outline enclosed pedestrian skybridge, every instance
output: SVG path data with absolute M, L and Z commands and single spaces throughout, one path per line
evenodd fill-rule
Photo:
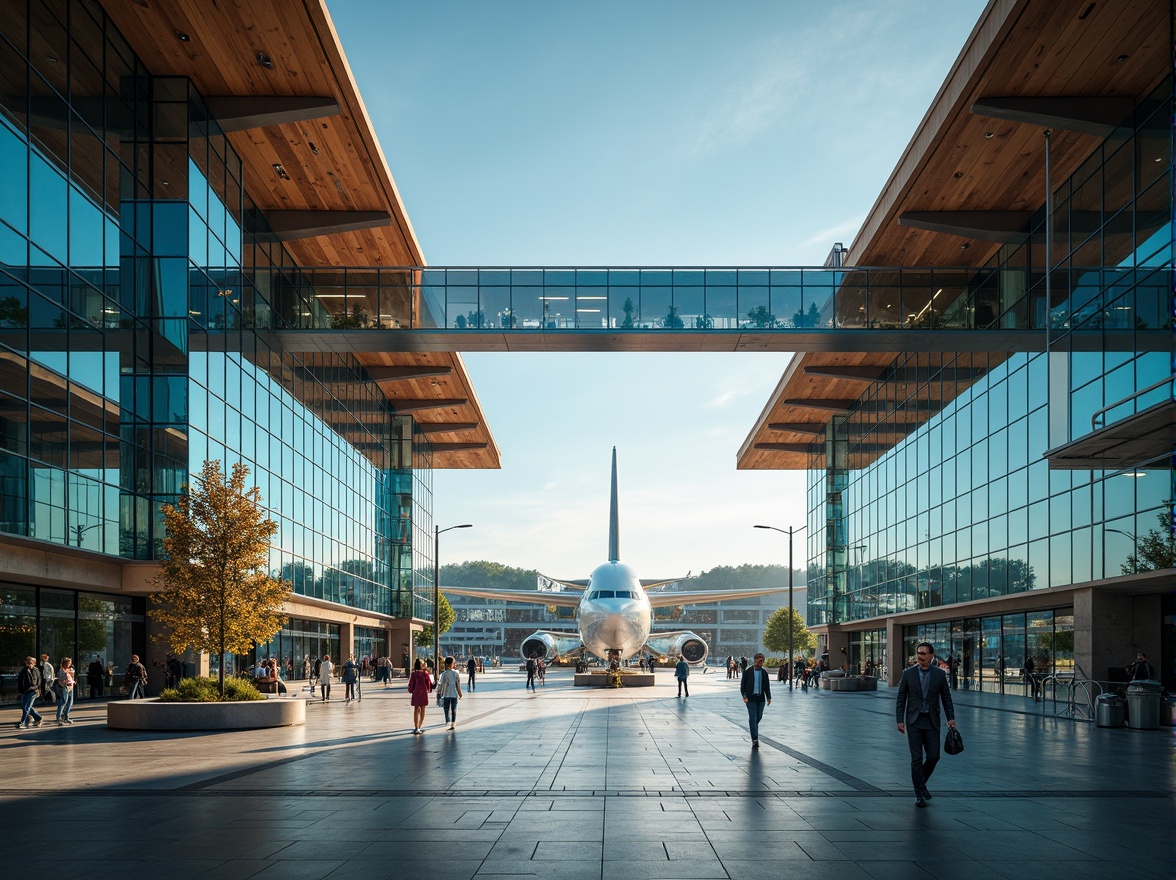
M 1171 268 L 1097 268 L 1054 272 L 1047 296 L 1045 273 L 1034 269 L 904 268 L 497 268 L 365 267 L 361 268 L 287 268 L 254 276 L 275 314 L 258 322 L 275 329 L 285 349 L 297 351 L 713 351 L 1035 351 L 1047 348 L 1047 339 L 1068 334 L 1070 348 L 1093 350 L 1166 350 L 1171 348 Z

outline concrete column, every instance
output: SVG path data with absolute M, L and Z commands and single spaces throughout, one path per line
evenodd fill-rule
M 829 664 L 831 669 L 841 669 L 843 665 L 848 663 L 848 649 L 849 641 L 847 632 L 837 625 L 830 625 L 827 634 L 827 648 L 829 655 Z
M 206 653 L 198 653 L 190 649 L 183 654 L 182 658 L 186 669 L 190 667 L 194 669 L 196 677 L 208 677 L 210 670 L 210 655 Z
M 340 636 L 340 656 L 336 660 L 337 666 L 347 661 L 348 655 L 354 653 L 354 624 L 350 622 L 342 622 L 339 624 Z
M 1161 630 L 1161 595 L 1133 596 L 1094 589 L 1078 590 L 1074 595 L 1075 660 L 1081 675 L 1098 680 L 1107 680 L 1112 670 L 1123 670 L 1133 661 L 1137 652 L 1144 651 L 1153 665 L 1157 665 L 1160 652 Z
M 903 647 L 903 627 L 896 617 L 889 617 L 886 621 L 887 659 L 886 682 L 889 686 L 897 686 L 900 677 L 906 665 Z
M 165 685 L 165 669 L 164 664 L 169 651 L 166 643 L 157 640 L 157 636 L 161 633 L 162 629 L 151 612 L 154 610 L 154 602 L 149 599 L 145 625 L 147 641 L 139 660 L 147 670 L 148 677 L 147 692 L 152 696 L 158 695 Z M 123 664 L 123 669 L 129 662 L 129 657 Z M 116 675 L 116 683 L 121 683 Z M 118 667 L 116 662 L 116 671 Z

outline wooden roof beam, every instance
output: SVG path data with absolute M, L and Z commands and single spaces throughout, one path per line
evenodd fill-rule
M 1020 241 L 1027 236 L 1033 213 L 1026 211 L 907 211 L 898 217 L 899 225 L 927 231 L 949 234 L 971 239 L 1008 243 Z
M 436 377 L 450 376 L 454 370 L 451 366 L 439 365 L 369 366 L 366 369 L 371 379 L 377 382 L 407 380 Z
M 488 448 L 489 444 L 485 442 L 471 442 L 437 443 L 435 442 L 430 444 L 432 453 L 434 454 L 463 451 L 476 450 L 483 450 Z
M 820 410 L 840 415 L 848 415 L 852 413 L 855 400 L 837 400 L 814 398 L 796 398 L 779 400 L 779 406 L 785 407 L 789 406 L 803 408 Z
M 825 429 L 825 423 L 797 423 L 793 422 L 785 423 L 777 423 L 768 423 L 768 429 L 772 431 L 777 431 L 806 434 L 815 436 L 821 434 Z
M 221 96 L 205 96 L 205 103 L 222 131 L 226 133 L 318 119 L 338 115 L 340 111 L 339 103 L 331 96 L 279 96 L 275 95 Z
M 392 225 L 392 215 L 386 211 L 325 211 L 303 210 L 273 210 L 264 212 L 264 217 L 273 235 L 260 237 L 285 242 L 319 236 L 336 234 Z
M 821 454 L 824 452 L 823 448 L 814 450 L 810 444 L 800 443 L 757 442 L 753 444 L 753 449 L 761 451 L 783 452 L 799 454 L 810 454 L 814 453 Z
M 924 382 L 932 380 L 965 381 L 973 381 L 984 374 L 984 369 L 938 368 L 923 367 L 898 369 L 888 374 L 880 367 L 830 366 L 806 366 L 802 369 L 806 375 L 833 379 L 869 382 L 880 382 L 892 384 L 907 384 Z
M 459 431 L 474 430 L 480 427 L 479 422 L 432 422 L 426 423 L 417 421 L 416 426 L 419 431 L 425 434 L 459 432 Z
M 444 399 L 439 398 L 435 399 L 407 399 L 390 401 L 396 413 L 406 413 L 462 406 L 469 404 L 469 400 L 464 398 Z
M 1043 128 L 1057 129 L 1102 137 L 1109 137 L 1134 110 L 1135 100 L 1128 96 L 1101 96 L 993 96 L 983 97 L 972 103 L 971 112 L 976 115 L 1030 124 Z

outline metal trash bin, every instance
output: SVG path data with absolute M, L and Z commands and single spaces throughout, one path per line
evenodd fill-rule
M 1125 719 L 1124 712 L 1124 700 L 1116 694 L 1106 693 L 1098 696 L 1096 700 L 1096 727 L 1122 727 Z
M 1130 683 L 1127 689 L 1128 715 L 1128 727 L 1141 730 L 1151 730 L 1158 729 L 1160 716 L 1160 700 L 1163 689 L 1161 682 L 1149 680 L 1138 680 Z

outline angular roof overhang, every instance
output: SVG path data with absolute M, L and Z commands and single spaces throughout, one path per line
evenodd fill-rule
M 153 75 L 187 76 L 203 94 L 221 99 L 278 97 L 303 99 L 276 103 L 279 113 L 261 103 L 251 108 L 242 101 L 220 101 L 234 113 L 227 138 L 242 160 L 247 192 L 262 215 L 270 211 L 285 231 L 285 247 L 300 266 L 424 265 L 424 257 L 323 0 L 171 0 L 155 3 L 102 1 L 105 10 Z M 373 353 L 358 355 L 363 366 L 406 367 L 423 363 L 450 368 L 450 374 L 418 388 L 414 380 L 379 382 L 394 404 L 406 394 L 465 399 L 465 404 L 421 415 L 432 423 L 451 420 L 456 424 L 452 437 L 431 429 L 430 438 L 464 447 L 442 446 L 433 457 L 433 468 L 498 468 L 499 454 L 459 354 Z M 339 110 L 334 116 L 292 112 L 299 103 Z
M 981 235 L 980 225 L 1012 225 L 1044 204 L 1044 139 L 1041 125 L 975 113 L 1016 105 L 1006 98 L 1064 96 L 1068 100 L 1021 109 L 1057 123 L 1086 113 L 1077 98 L 1117 98 L 1139 104 L 1170 74 L 1172 7 L 1168 0 L 1125 0 L 1115 3 L 1077 3 L 1048 0 L 990 0 L 843 260 L 845 266 L 983 266 L 1002 246 L 1000 234 Z M 902 353 L 897 350 L 873 355 L 806 352 L 793 360 L 737 454 L 738 469 L 806 469 L 809 456 L 760 444 L 812 441 L 812 435 L 769 430 L 770 423 L 815 421 L 820 413 L 786 406 L 787 399 L 839 397 L 854 390 L 846 380 L 818 378 L 805 372 L 808 366 L 887 366 Z M 1104 139 L 1087 121 L 1051 133 L 1051 179 L 1056 183 L 1070 176 Z M 913 226 L 900 222 L 907 213 L 919 221 Z M 869 386 L 855 384 L 859 394 Z

